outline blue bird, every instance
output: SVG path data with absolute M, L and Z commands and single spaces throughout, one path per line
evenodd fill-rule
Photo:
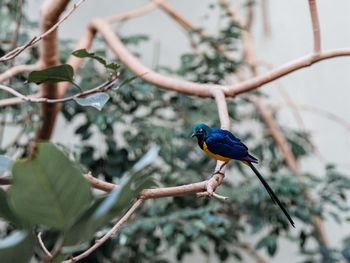
M 211 157 L 217 160 L 223 161 L 224 163 L 216 173 L 220 173 L 221 175 L 221 170 L 229 161 L 233 159 L 241 161 L 249 166 L 253 171 L 259 179 L 267 191 L 271 198 L 274 203 L 278 205 L 294 228 L 295 226 L 294 222 L 289 214 L 285 208 L 281 203 L 271 188 L 253 164 L 254 163 L 258 163 L 258 161 L 254 156 L 250 155 L 248 151 L 248 147 L 241 142 L 240 139 L 235 136 L 229 131 L 217 128 L 211 128 L 206 125 L 201 123 L 195 126 L 192 136 L 197 138 L 198 144 L 201 149 Z

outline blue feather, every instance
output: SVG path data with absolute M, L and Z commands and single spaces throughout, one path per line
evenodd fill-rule
M 219 129 L 213 128 L 207 137 L 206 135 L 205 142 L 207 145 L 209 151 L 213 153 L 227 158 L 257 163 L 259 161 L 255 157 L 251 156 L 248 151 L 248 147 L 241 142 L 239 138 L 235 137 L 232 133 L 226 130 Z

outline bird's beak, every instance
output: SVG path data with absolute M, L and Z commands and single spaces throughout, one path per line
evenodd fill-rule
M 196 136 L 196 133 L 192 133 L 191 138 L 192 138 Z

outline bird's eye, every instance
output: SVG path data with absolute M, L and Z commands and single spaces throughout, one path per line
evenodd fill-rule
M 203 133 L 203 129 L 199 129 L 199 133 Z

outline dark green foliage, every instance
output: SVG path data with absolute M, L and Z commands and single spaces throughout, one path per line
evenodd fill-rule
M 146 83 L 127 70 L 121 70 L 118 63 L 107 63 L 105 49 L 91 53 L 85 50 L 77 50 L 72 53 L 81 58 L 92 58 L 114 73 L 120 70 L 119 83 L 114 90 L 62 104 L 62 114 L 72 126 L 80 121 L 74 132 L 80 140 L 76 145 L 67 140 L 64 144 L 75 159 L 74 163 L 62 152 L 52 145 L 46 150 L 40 147 L 42 162 L 35 158 L 25 162 L 17 161 L 14 170 L 14 183 L 10 192 L 0 191 L 0 216 L 10 223 L 9 232 L 15 227 L 33 230 L 31 225 L 35 223 L 35 230 L 43 231 L 43 239 L 48 248 L 52 249 L 58 240 L 63 241 L 63 248 L 56 260 L 82 251 L 92 244 L 96 238 L 110 229 L 110 221 L 119 217 L 131 204 L 141 189 L 155 185 L 151 175 L 163 186 L 174 186 L 205 180 L 213 171 L 216 163 L 204 155 L 190 138 L 193 126 L 200 121 L 218 127 L 219 123 L 215 102 L 211 99 L 201 99 L 163 90 Z M 199 250 L 206 255 L 215 254 L 220 261 L 243 260 L 246 251 L 241 248 L 247 235 L 259 235 L 258 242 L 249 245 L 254 249 L 265 250 L 272 258 L 278 251 L 281 239 L 285 239 L 298 248 L 304 262 L 335 262 L 350 258 L 349 240 L 345 240 L 343 250 L 324 246 L 312 224 L 312 217 L 316 215 L 324 219 L 332 219 L 346 227 L 349 220 L 344 220 L 348 211 L 347 192 L 350 187 L 350 180 L 332 166 L 325 168 L 325 173 L 299 174 L 292 173 L 286 165 L 274 140 L 266 130 L 265 125 L 249 101 L 238 98 L 228 101 L 229 112 L 233 122 L 231 129 L 251 150 L 260 160 L 259 169 L 296 221 L 296 229 L 291 230 L 288 223 L 253 174 L 238 162 L 231 162 L 223 185 L 218 189 L 219 193 L 230 198 L 225 203 L 216 199 L 202 199 L 192 195 L 159 199 L 145 202 L 132 219 L 118 233 L 87 258 L 83 262 L 114 262 L 121 259 L 125 262 L 166 262 L 183 261 L 187 255 Z M 180 68 L 173 69 L 163 64 L 157 68 L 184 78 L 205 83 L 224 83 L 225 79 L 246 63 L 241 60 L 241 29 L 238 24 L 229 20 L 226 13 L 222 9 L 222 23 L 214 37 L 201 37 L 200 29 L 191 33 L 190 39 L 200 52 L 189 52 L 181 57 Z M 29 140 L 38 125 L 39 108 L 34 105 L 24 104 L 6 109 L 8 119 L 25 127 L 23 141 L 0 151 L 5 154 L 15 151 L 24 155 Z M 282 127 L 295 157 L 301 160 L 312 153 L 313 149 L 308 134 Z M 123 185 L 109 194 L 91 197 L 78 164 L 82 164 L 84 170 L 109 182 L 115 182 Z M 79 75 L 79 85 L 85 90 L 95 87 L 107 79 L 106 75 L 98 70 L 99 63 L 84 63 Z M 67 221 L 51 215 L 56 211 L 51 209 L 38 209 L 38 202 L 47 202 L 54 207 L 63 198 L 70 196 L 71 202 L 60 208 L 67 213 Z M 140 47 L 148 37 L 141 35 L 122 37 L 124 43 Z M 25 93 L 30 93 L 36 88 L 23 86 L 23 76 L 13 79 L 13 85 Z M 42 251 L 31 240 L 26 258 L 31 256 L 33 246 L 36 251 Z M 218 52 L 221 48 L 233 51 L 236 59 Z M 28 243 L 24 237 L 10 248 L 17 250 L 17 246 Z M 306 200 L 304 194 L 307 189 L 313 198 L 313 203 Z M 46 214 L 44 222 L 34 213 L 39 211 Z M 65 183 L 64 192 L 54 195 L 60 185 Z M 63 51 L 62 59 L 71 53 L 71 47 Z M 30 209 L 22 207 L 24 200 L 33 205 Z M 46 187 L 46 182 L 55 179 L 51 189 Z M 0 258 L 9 251 L 0 247 Z M 31 60 L 35 61 L 37 50 L 33 49 Z M 80 204 L 73 214 L 68 208 Z M 174 251 L 175 258 L 169 258 L 168 250 Z M 153 145 L 159 145 L 159 157 L 155 153 L 157 148 Z M 256 91 L 261 98 L 267 96 Z M 70 90 L 68 95 L 74 94 L 75 90 Z M 85 106 L 97 106 L 99 110 Z M 68 179 L 67 173 L 76 179 Z M 41 199 L 38 193 L 46 197 Z M 50 172 L 45 171 L 50 166 Z
M 55 83 L 65 81 L 72 82 L 73 80 L 74 72 L 72 66 L 71 66 L 67 64 L 63 64 L 65 65 L 61 65 L 52 67 L 39 71 L 35 71 L 31 72 L 28 76 L 28 83 L 32 82 L 37 84 L 46 83 Z
M 113 62 L 111 63 L 107 63 L 105 59 L 100 56 L 98 56 L 94 53 L 91 53 L 89 52 L 85 49 L 82 49 L 72 52 L 73 55 L 78 57 L 81 58 L 91 58 L 97 61 L 103 65 L 106 69 L 110 70 L 114 73 L 116 73 L 120 66 L 119 64 Z
M 45 143 L 38 146 L 37 152 L 32 159 L 16 161 L 12 169 L 13 181 L 9 194 L 10 203 L 14 211 L 20 218 L 23 222 L 27 222 L 32 225 L 42 224 L 51 227 L 62 230 L 69 228 L 76 219 L 88 206 L 92 200 L 91 192 L 88 183 L 82 176 L 82 171 L 72 165 L 70 160 L 57 148 L 54 145 Z M 79 192 L 79 198 L 77 198 L 76 192 Z
M 0 257 L 2 262 L 9 262 L 28 263 L 30 260 L 34 252 L 33 247 L 34 238 L 31 234 L 26 231 L 22 230 L 23 231 L 16 231 L 12 233 L 4 239 L 0 240 Z

